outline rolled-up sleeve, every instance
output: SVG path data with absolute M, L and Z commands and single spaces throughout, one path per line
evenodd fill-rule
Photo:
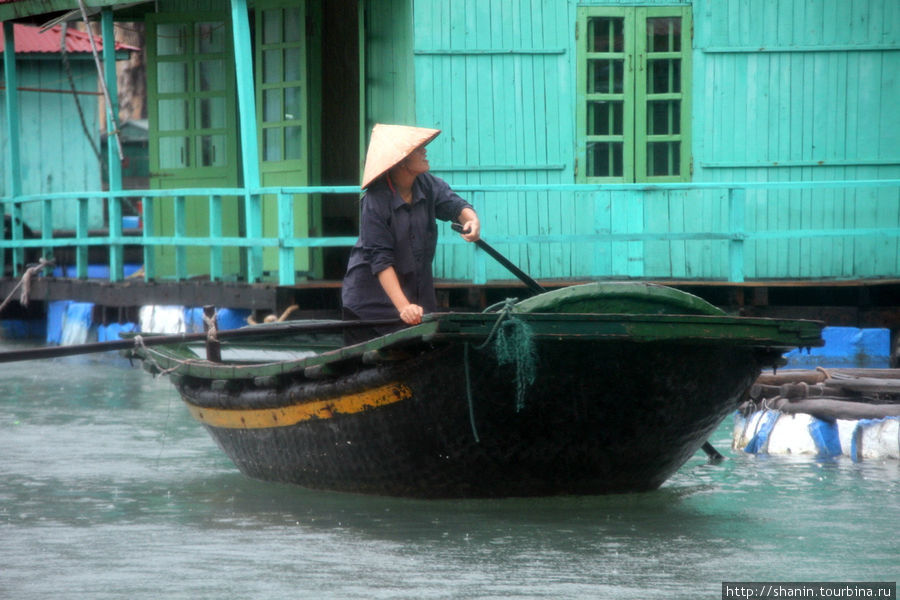
M 369 265 L 373 274 L 376 275 L 394 264 L 394 237 L 391 230 L 390 221 L 390 212 L 385 203 L 381 203 L 364 198 L 360 218 L 360 238 L 365 260 Z
M 435 214 L 436 218 L 446 221 L 454 221 L 457 219 L 464 208 L 473 208 L 471 204 L 466 201 L 456 194 L 444 180 L 436 177 L 430 177 L 435 205 Z

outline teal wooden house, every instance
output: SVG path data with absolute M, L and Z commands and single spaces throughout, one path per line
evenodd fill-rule
M 900 3 L 889 0 L 695 0 L 690 2 L 602 0 L 165 0 L 143 3 L 89 0 L 109 32 L 116 20 L 146 23 L 150 188 L 144 194 L 145 273 L 149 279 L 202 277 L 292 285 L 298 280 L 340 279 L 342 252 L 355 241 L 359 175 L 368 133 L 375 122 L 418 124 L 444 130 L 430 147 L 431 168 L 474 203 L 482 218 L 484 237 L 531 275 L 549 281 L 634 278 L 667 281 L 764 281 L 897 279 L 900 272 Z M 504 269 L 456 239 L 447 227 L 434 268 L 439 278 L 485 283 L 512 278 Z M 13 20 L 41 21 L 79 7 L 75 0 L 0 0 L 0 17 L 7 32 Z M 74 206 L 88 196 L 109 202 L 110 236 L 102 241 L 115 249 L 123 242 L 114 222 L 121 193 L 113 177 L 111 192 L 70 198 Z M 47 198 L 7 183 L 3 201 L 8 213 Z M 113 280 L 119 270 L 112 252 Z
M 74 28 L 67 28 L 64 41 L 61 26 L 57 25 L 42 33 L 36 26 L 16 25 L 14 29 L 16 44 L 15 56 L 19 95 L 19 155 L 21 194 L 48 194 L 101 189 L 105 159 L 98 154 L 100 144 L 98 75 L 94 64 L 87 34 Z M 77 216 L 74 203 L 61 199 L 53 201 L 52 229 L 75 230 Z M 10 155 L 8 130 L 5 126 L 0 132 L 0 156 L 4 157 L 4 168 L 0 170 L 0 189 L 9 193 L 9 161 L 5 159 Z M 99 199 L 90 199 L 88 206 L 88 228 L 104 228 L 104 203 Z M 25 222 L 40 230 L 40 206 L 34 202 L 23 207 Z M 0 119 L 5 123 L 7 86 L 0 88 Z M 116 59 L 124 59 L 130 51 L 140 50 L 123 44 L 116 44 Z M 0 32 L 0 53 L 5 53 L 7 47 Z M 95 40 L 102 51 L 102 37 Z

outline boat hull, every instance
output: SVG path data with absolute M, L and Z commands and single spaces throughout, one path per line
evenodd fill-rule
M 571 341 L 538 341 L 536 378 L 523 389 L 521 407 L 517 407 L 516 365 L 499 365 L 492 349 L 476 350 L 463 343 L 441 344 L 403 360 L 375 366 L 362 366 L 336 379 L 281 378 L 275 386 L 235 382 L 216 391 L 204 382 L 186 378 L 177 385 L 191 411 L 244 474 L 258 479 L 294 483 L 310 488 L 422 498 L 493 497 L 631 492 L 656 489 L 696 452 L 709 435 L 742 401 L 762 367 L 778 357 L 753 347 L 710 344 Z

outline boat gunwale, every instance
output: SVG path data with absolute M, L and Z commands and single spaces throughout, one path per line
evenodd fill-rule
M 565 343 L 573 341 L 630 341 L 636 343 L 686 343 L 755 346 L 770 352 L 781 349 L 820 346 L 824 344 L 820 331 L 824 324 L 818 321 L 734 316 L 726 315 L 602 313 L 513 313 L 508 314 L 529 324 L 535 340 Z M 302 375 L 310 369 L 326 370 L 341 364 L 365 361 L 367 356 L 406 345 L 428 343 L 451 344 L 485 340 L 505 313 L 433 313 L 425 316 L 423 323 L 359 344 L 337 348 L 312 356 L 281 361 L 245 363 L 240 362 L 214 363 L 201 358 L 179 356 L 180 350 L 191 344 L 181 343 L 153 348 L 145 346 L 136 350 L 136 354 L 151 363 L 159 371 L 205 379 L 247 379 L 257 377 L 288 375 Z M 575 333 L 553 329 L 554 325 L 570 328 L 574 325 L 593 326 L 593 331 Z M 753 327 L 765 330 L 765 335 L 728 337 L 728 332 L 739 333 Z M 697 332 L 688 335 L 674 331 L 683 327 L 699 328 Z M 245 338 L 240 345 L 250 345 Z

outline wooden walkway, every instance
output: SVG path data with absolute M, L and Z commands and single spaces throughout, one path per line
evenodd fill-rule
M 588 185 L 564 184 L 454 186 L 481 213 L 486 240 L 548 289 L 588 281 L 640 280 L 656 282 L 688 290 L 723 308 L 749 315 L 821 319 L 833 325 L 900 328 L 900 180 L 814 181 Z M 28 266 L 42 256 L 52 256 L 69 266 L 65 277 L 34 277 L 30 289 L 32 300 L 81 300 L 116 309 L 152 304 L 246 308 L 273 314 L 294 303 L 309 315 L 335 315 L 339 307 L 339 275 L 297 271 L 306 259 L 327 248 L 346 251 L 356 240 L 355 236 L 296 236 L 294 225 L 295 197 L 308 195 L 326 203 L 332 196 L 360 192 L 355 186 L 319 187 L 103 191 L 2 197 L 0 203 L 8 220 L 0 246 L 4 276 L 0 281 L 0 300 L 10 293 Z M 523 291 L 521 284 L 483 251 L 463 243 L 443 224 L 434 266 L 442 305 L 473 311 Z M 498 212 L 505 202 L 534 205 L 536 227 L 513 223 Z M 252 216 L 238 233 L 222 231 L 223 213 L 227 199 Z M 136 198 L 143 203 L 141 228 L 123 228 L 122 203 Z M 90 202 L 104 203 L 110 216 L 107 230 L 89 230 L 87 215 Z M 75 205 L 78 218 L 72 231 L 53 231 L 54 210 Z M 819 205 L 829 210 L 830 219 L 785 221 L 784 215 L 815 213 Z M 207 225 L 187 227 L 192 208 L 203 207 Z M 259 214 L 276 210 L 279 228 L 264 230 Z M 554 219 L 562 203 L 570 208 L 573 218 L 565 222 Z M 128 262 L 141 269 L 138 277 L 125 277 Z M 90 271 L 98 265 L 106 272 L 99 277 Z
M 264 314 L 279 314 L 293 303 L 301 307 L 294 317 L 327 318 L 339 316 L 340 281 L 315 281 L 286 286 L 269 283 L 252 284 L 215 282 L 196 280 L 176 282 L 146 282 L 139 279 L 113 283 L 101 280 L 41 277 L 33 280 L 30 286 L 30 300 L 37 303 L 59 300 L 91 302 L 110 309 L 129 309 L 147 305 L 213 306 L 248 309 Z M 823 320 L 830 325 L 886 328 L 900 332 L 900 279 L 886 280 L 763 282 L 742 283 L 689 281 L 685 280 L 656 282 L 693 293 L 728 311 L 748 316 Z M 509 280 L 474 286 L 471 282 L 439 280 L 437 284 L 439 304 L 450 310 L 478 310 L 509 297 L 525 297 L 529 293 L 519 281 Z M 8 277 L 0 280 L 0 301 L 14 291 L 20 279 Z M 584 280 L 539 280 L 540 284 L 549 289 L 584 283 Z

